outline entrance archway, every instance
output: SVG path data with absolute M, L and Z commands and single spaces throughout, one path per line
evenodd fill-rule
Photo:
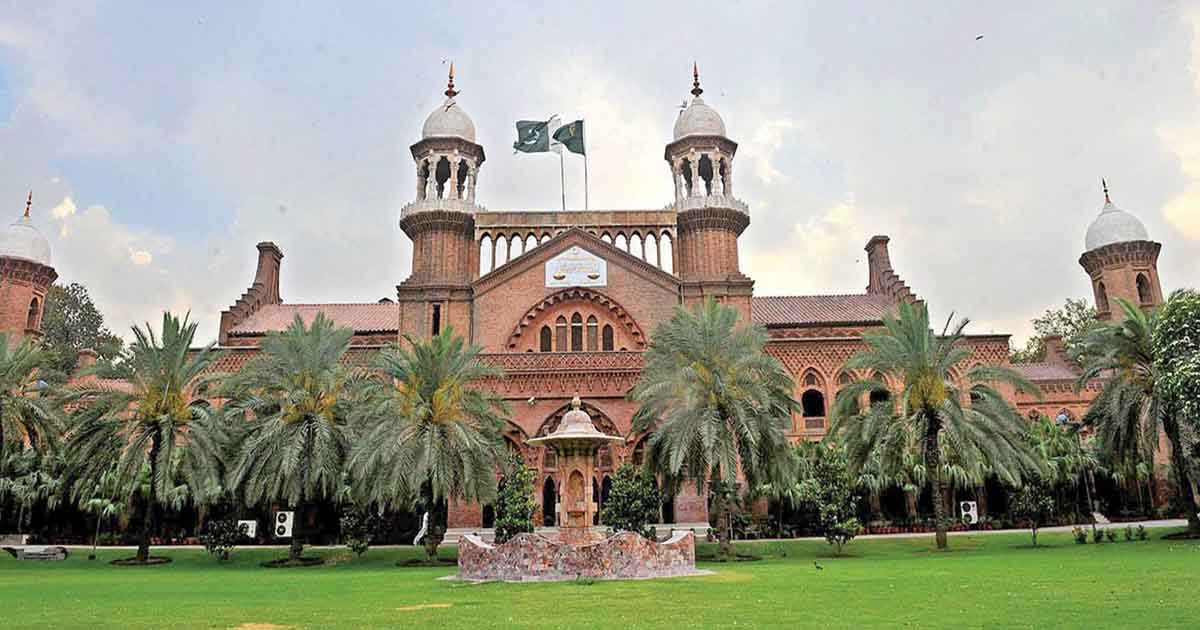
M 544 483 L 542 493 L 542 502 L 543 524 L 548 527 L 552 527 L 556 525 L 556 512 L 555 508 L 556 502 L 556 488 L 552 477 L 547 476 Z

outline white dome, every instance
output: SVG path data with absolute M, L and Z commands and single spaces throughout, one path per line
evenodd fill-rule
M 701 135 L 726 137 L 726 128 L 722 118 L 714 109 L 706 104 L 701 97 L 696 96 L 688 106 L 678 117 L 674 126 L 674 140 L 679 140 L 687 136 Z
M 425 120 L 422 131 L 422 138 L 445 137 L 452 137 L 464 139 L 472 143 L 476 142 L 476 131 L 474 123 L 466 112 L 458 106 L 453 97 L 447 98 L 446 102 L 436 108 Z
M 33 224 L 29 216 L 23 216 L 0 232 L 0 257 L 7 257 L 28 260 L 47 266 L 51 265 L 51 253 L 49 242 Z
M 1110 244 L 1134 241 L 1149 241 L 1149 236 L 1147 230 L 1140 220 L 1131 214 L 1117 207 L 1110 202 L 1106 202 L 1100 214 L 1091 224 L 1086 233 L 1085 243 L 1086 251 L 1091 251 Z

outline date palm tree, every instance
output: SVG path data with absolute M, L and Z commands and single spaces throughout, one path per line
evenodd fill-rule
M 863 339 L 868 348 L 850 358 L 842 368 L 848 373 L 859 370 L 882 375 L 887 381 L 899 384 L 890 390 L 891 400 L 875 404 L 858 414 L 858 400 L 872 392 L 889 389 L 888 383 L 873 378 L 855 381 L 842 388 L 835 399 L 832 429 L 846 447 L 853 467 L 858 471 L 875 456 L 884 471 L 903 471 L 905 458 L 916 446 L 922 454 L 924 473 L 932 488 L 937 548 L 947 548 L 947 524 L 944 485 L 957 479 L 962 485 L 978 483 L 985 471 L 1016 487 L 1024 475 L 1038 466 L 1024 438 L 1025 422 L 994 385 L 1004 384 L 1037 396 L 1038 390 L 1018 373 L 1003 366 L 978 365 L 956 379 L 955 368 L 970 357 L 972 351 L 964 342 L 965 319 L 952 326 L 949 319 L 939 335 L 932 331 L 925 306 L 900 303 L 896 316 L 884 315 L 882 331 L 866 333 Z
M 16 340 L 7 333 L 0 333 L 0 453 L 10 442 L 15 444 L 18 451 L 27 445 L 40 450 L 54 445 L 62 429 L 56 406 L 49 396 L 51 389 L 39 376 L 39 372 L 46 371 L 51 365 L 52 358 L 39 342 L 29 337 Z
M 150 538 L 160 525 L 161 509 L 179 506 L 180 489 L 201 503 L 218 490 L 220 483 L 220 446 L 223 433 L 220 421 L 205 400 L 218 376 L 211 371 L 218 356 L 212 344 L 195 350 L 192 346 L 197 326 L 186 315 L 182 318 L 164 312 L 160 335 L 147 326 L 132 328 L 136 340 L 129 346 L 125 368 L 126 380 L 111 380 L 106 367 L 96 368 L 86 385 L 67 391 L 65 403 L 76 409 L 66 444 L 74 476 L 87 484 L 97 483 L 107 472 L 116 475 L 114 483 L 123 499 L 140 505 L 142 525 L 135 563 L 149 562 Z
M 677 308 L 672 318 L 658 326 L 652 335 L 640 379 L 628 396 L 641 405 L 634 417 L 634 432 L 654 431 L 648 442 L 645 463 L 647 470 L 662 477 L 665 486 L 674 488 L 685 479 L 695 483 L 699 492 L 711 488 L 721 554 L 728 559 L 733 554 L 730 516 L 739 478 L 751 489 L 770 482 L 776 459 L 789 457 L 785 432 L 798 405 L 791 395 L 794 385 L 782 363 L 762 351 L 768 338 L 765 328 L 757 325 L 738 326 L 738 312 L 710 299 L 692 309 Z
M 448 327 L 428 340 L 405 336 L 405 345 L 392 347 L 379 354 L 375 366 L 380 376 L 369 383 L 368 403 L 361 408 L 362 435 L 351 458 L 350 468 L 356 491 L 368 501 L 391 507 L 407 508 L 419 503 L 430 514 L 424 544 L 428 561 L 435 562 L 445 528 L 445 503 L 449 501 L 489 502 L 496 494 L 498 473 L 506 460 L 500 433 L 511 411 L 501 398 L 478 387 L 481 380 L 502 378 L 502 370 L 479 361 L 480 347 L 469 346 Z
M 288 562 L 301 563 L 307 513 L 312 503 L 335 497 L 343 485 L 344 468 L 349 450 L 349 423 L 357 392 L 363 380 L 362 371 L 342 364 L 354 331 L 337 327 L 320 312 L 309 327 L 298 315 L 286 330 L 268 334 L 261 346 L 262 354 L 226 380 L 223 393 L 231 401 L 224 407 L 231 426 L 238 432 L 241 446 L 229 473 L 229 486 L 239 491 L 247 504 L 285 503 L 295 510 L 295 518 Z
M 1085 415 L 1084 423 L 1094 426 L 1100 449 L 1119 467 L 1152 461 L 1154 450 L 1158 447 L 1160 431 L 1171 444 L 1171 467 L 1184 505 L 1195 506 L 1185 440 L 1178 418 L 1168 412 L 1157 387 L 1159 372 L 1155 364 L 1153 336 L 1156 325 L 1155 316 L 1124 300 L 1116 299 L 1125 317 L 1121 322 L 1106 322 L 1089 329 L 1080 342 L 1085 368 L 1076 381 L 1077 391 L 1096 380 L 1103 387 Z M 1189 534 L 1200 535 L 1200 518 L 1195 508 L 1187 510 Z

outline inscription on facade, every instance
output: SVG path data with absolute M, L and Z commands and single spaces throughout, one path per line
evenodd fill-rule
M 545 265 L 545 286 L 551 288 L 571 287 L 575 286 L 586 287 L 607 286 L 607 265 L 605 260 L 578 246 L 573 246 L 562 253 L 547 261 Z

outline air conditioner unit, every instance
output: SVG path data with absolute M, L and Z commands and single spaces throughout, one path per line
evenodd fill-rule
M 251 539 L 256 539 L 257 529 L 257 520 L 239 520 L 237 523 L 239 527 L 244 526 L 245 528 L 245 537 Z
M 277 538 L 290 538 L 292 534 L 294 522 L 294 512 L 290 511 L 280 511 L 275 513 L 274 528 L 274 536 Z
M 976 501 L 961 501 L 959 506 L 960 510 L 960 517 L 962 522 L 969 525 L 973 525 L 979 522 L 977 503 Z

